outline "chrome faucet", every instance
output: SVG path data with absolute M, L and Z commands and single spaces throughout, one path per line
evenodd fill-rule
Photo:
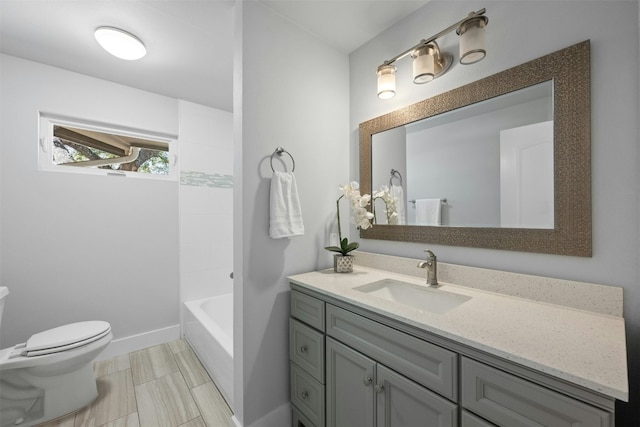
M 423 261 L 418 264 L 417 268 L 427 268 L 427 284 L 430 286 L 438 286 L 437 275 L 437 258 L 433 252 L 429 250 L 425 250 L 428 256 L 427 261 Z

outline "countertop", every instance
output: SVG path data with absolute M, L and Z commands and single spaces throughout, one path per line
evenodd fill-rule
M 469 300 L 443 314 L 435 314 L 354 290 L 355 287 L 385 279 L 394 279 L 420 286 L 427 286 L 424 279 L 355 265 L 354 272 L 346 274 L 334 273 L 332 269 L 293 275 L 288 278 L 291 282 L 324 295 L 339 299 L 354 305 L 513 362 L 570 382 L 619 400 L 628 401 L 628 383 L 624 318 L 601 314 L 441 282 L 438 290 L 470 296 Z

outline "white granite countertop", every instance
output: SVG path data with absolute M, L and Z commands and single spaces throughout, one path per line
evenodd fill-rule
M 424 279 L 355 265 L 353 274 L 337 274 L 331 269 L 289 276 L 290 281 L 303 287 L 324 294 L 452 340 L 620 400 L 628 401 L 628 383 L 624 318 L 600 314 L 441 282 L 438 290 L 470 296 L 469 300 L 443 314 L 435 314 L 358 291 L 352 288 L 384 279 L 393 279 L 427 287 Z

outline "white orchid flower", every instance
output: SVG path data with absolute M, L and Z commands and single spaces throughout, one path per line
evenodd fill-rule
M 347 238 L 342 238 L 340 219 L 340 201 L 344 196 L 351 202 L 352 214 L 351 221 L 355 224 L 357 228 L 363 229 L 367 229 L 372 226 L 371 221 L 374 217 L 373 213 L 369 212 L 366 208 L 371 202 L 371 195 L 365 194 L 361 196 L 358 182 L 353 181 L 337 188 L 343 193 L 336 202 L 338 225 L 338 233 L 340 246 L 329 246 L 325 248 L 330 251 L 340 253 L 346 255 L 353 250 L 357 249 L 360 245 L 356 242 L 349 243 Z
M 365 208 L 364 207 L 368 206 L 371 200 L 371 195 L 365 194 L 360 197 L 358 201 L 359 207 Z
M 387 220 L 388 220 L 388 224 L 397 225 L 398 223 L 398 213 L 396 212 L 392 212 L 390 216 L 389 214 Z

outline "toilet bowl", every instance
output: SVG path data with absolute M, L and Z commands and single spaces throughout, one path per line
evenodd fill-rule
M 33 335 L 27 342 L 0 350 L 0 427 L 31 426 L 54 419 L 82 408 L 97 398 L 98 394 L 95 376 L 92 364 L 94 360 L 113 339 L 109 323 L 102 321 L 87 321 L 62 326 Z M 0 287 L 0 320 L 4 303 L 4 299 L 8 294 L 7 287 Z

